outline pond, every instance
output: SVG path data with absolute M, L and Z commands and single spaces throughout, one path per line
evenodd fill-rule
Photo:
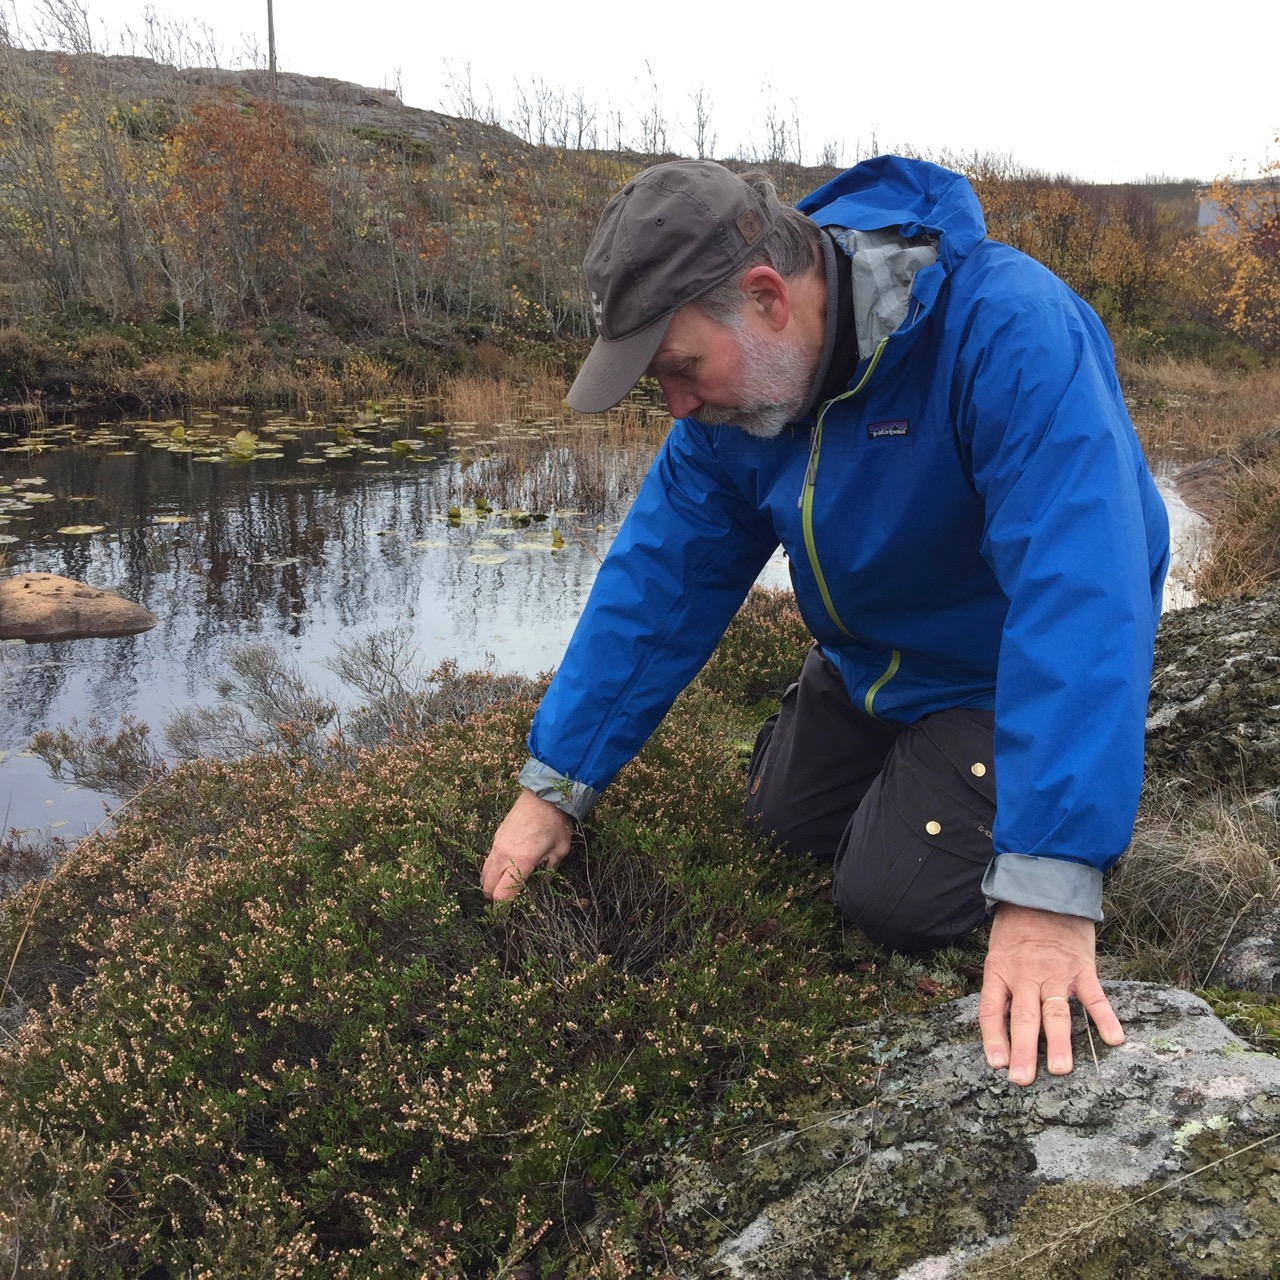
M 153 630 L 133 637 L 42 644 L 0 643 L 0 820 L 5 828 L 77 838 L 103 821 L 108 799 L 51 779 L 44 764 L 24 752 L 33 732 L 94 717 L 111 729 L 128 713 L 159 729 L 175 712 L 195 704 L 211 704 L 229 647 L 267 640 L 288 655 L 321 690 L 340 698 L 342 690 L 323 662 L 362 632 L 404 627 L 425 670 L 443 661 L 533 675 L 557 664 L 610 541 L 667 422 L 665 415 L 634 403 L 615 419 L 567 427 L 533 405 L 499 428 L 439 421 L 439 405 L 407 403 L 344 411 L 319 422 L 233 410 L 172 421 L 51 428 L 0 439 L 0 528 L 5 574 L 46 571 L 107 588 L 150 609 L 161 620 Z M 763 579 L 778 586 L 787 580 L 780 555 Z
M 510 417 L 494 426 L 443 420 L 439 403 L 415 402 L 341 410 L 320 421 L 234 409 L 161 422 L 122 422 L 38 429 L 0 438 L 0 549 L 4 573 L 50 572 L 113 590 L 155 612 L 160 624 L 140 636 L 28 645 L 0 642 L 0 821 L 4 829 L 77 838 L 103 821 L 110 799 L 56 780 L 25 749 L 35 731 L 94 718 L 111 730 L 126 713 L 159 729 L 181 709 L 212 703 L 231 647 L 265 640 L 294 662 L 314 685 L 340 702 L 346 692 L 325 665 L 341 645 L 364 633 L 403 627 L 424 671 L 449 658 L 462 665 L 533 675 L 556 666 L 606 550 L 667 423 L 666 414 L 636 400 L 605 421 L 565 424 L 538 402 L 504 406 Z M 1174 562 L 1165 607 L 1190 604 L 1189 578 L 1203 543 L 1203 522 L 1178 499 L 1173 473 L 1158 471 L 1174 534 Z M 767 585 L 786 586 L 786 563 L 779 552 L 761 577 Z

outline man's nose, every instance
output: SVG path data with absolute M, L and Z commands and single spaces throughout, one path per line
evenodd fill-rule
M 688 417 L 700 406 L 701 402 L 698 397 L 674 385 L 668 380 L 659 378 L 659 382 L 667 407 L 673 418 L 679 418 Z

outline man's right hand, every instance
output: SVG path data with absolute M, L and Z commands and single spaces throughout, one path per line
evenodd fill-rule
M 543 800 L 523 788 L 520 795 L 499 827 L 481 872 L 481 887 L 486 897 L 493 901 L 511 900 L 521 893 L 529 876 L 540 867 L 555 869 L 569 852 L 571 841 L 571 818 L 552 803 Z

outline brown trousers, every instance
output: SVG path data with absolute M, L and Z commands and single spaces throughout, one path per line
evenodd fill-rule
M 877 720 L 853 705 L 836 668 L 813 646 L 798 679 L 784 694 L 780 711 L 766 720 L 758 735 L 749 768 L 745 812 L 748 822 L 770 836 L 782 851 L 834 864 L 833 898 L 841 913 L 878 944 L 906 952 L 944 946 L 982 924 L 988 914 L 980 883 L 991 856 L 995 797 L 992 711 L 965 708 L 946 709 L 904 726 Z

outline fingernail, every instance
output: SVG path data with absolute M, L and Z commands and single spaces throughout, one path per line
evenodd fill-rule
M 1034 1080 L 1035 1070 L 1024 1067 L 1021 1067 L 1010 1073 L 1011 1080 L 1016 1084 L 1023 1085 L 1029 1084 Z
M 1000 1070 L 1008 1066 L 1008 1059 L 1006 1055 L 998 1052 L 992 1052 L 988 1057 L 988 1065 L 993 1069 Z
M 1054 1056 L 1049 1063 L 1049 1069 L 1051 1073 L 1060 1075 L 1070 1073 L 1071 1067 L 1069 1060 L 1061 1056 Z

